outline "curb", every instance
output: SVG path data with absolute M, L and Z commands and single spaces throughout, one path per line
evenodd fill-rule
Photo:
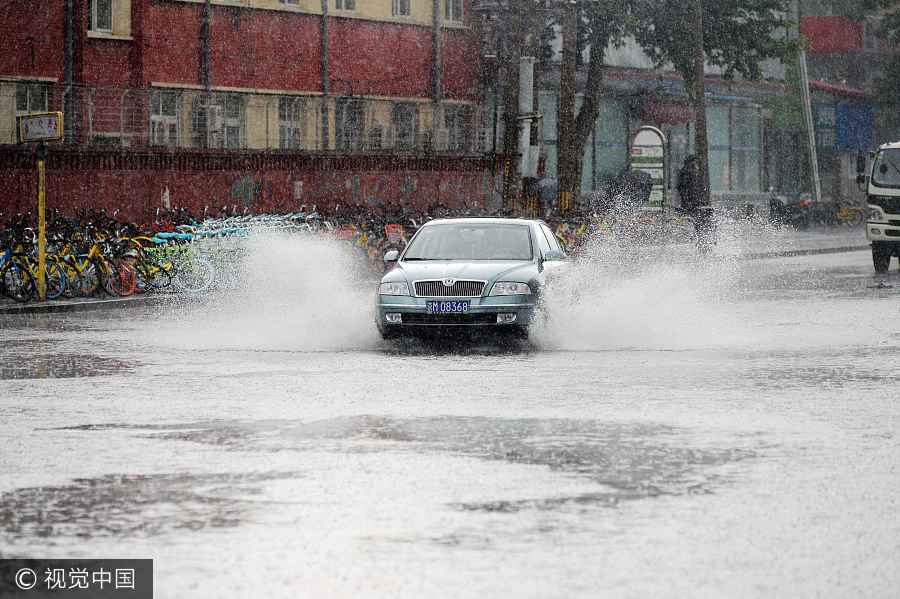
M 5 307 L 0 307 L 0 316 L 7 314 L 39 314 L 84 311 L 114 309 L 124 308 L 130 305 L 145 305 L 167 301 L 166 297 L 158 295 L 148 296 L 131 296 L 123 298 L 115 298 L 91 300 L 92 299 L 65 301 L 53 301 L 42 304 L 17 304 Z
M 742 258 L 750 260 L 777 258 L 784 258 L 804 256 L 833 254 L 869 250 L 871 246 L 869 244 L 856 246 L 847 246 L 832 248 L 804 249 L 753 253 L 743 255 Z

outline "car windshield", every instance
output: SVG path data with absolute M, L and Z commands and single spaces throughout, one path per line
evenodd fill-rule
M 873 184 L 877 186 L 887 187 L 900 188 L 900 149 L 887 149 L 878 153 L 873 169 Z
M 463 224 L 454 224 L 432 225 L 421 230 L 411 243 L 404 256 L 404 260 L 532 260 L 532 248 L 529 227 L 525 225 L 484 224 L 478 223 Z

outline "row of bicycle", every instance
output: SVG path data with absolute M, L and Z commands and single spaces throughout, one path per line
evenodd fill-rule
M 167 239 L 144 237 L 97 239 L 77 242 L 72 240 L 55 240 L 48 244 L 43 279 L 45 298 L 51 299 L 105 295 L 123 297 L 156 289 L 169 288 L 180 291 L 201 291 L 209 288 L 213 283 L 215 271 L 210 261 L 199 253 L 193 244 L 172 242 Z M 38 297 L 40 276 L 36 246 L 33 239 L 12 237 L 7 232 L 0 255 L 0 294 L 18 302 L 28 302 Z

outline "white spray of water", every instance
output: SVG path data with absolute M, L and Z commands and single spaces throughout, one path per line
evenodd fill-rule
M 179 344 L 189 347 L 232 349 L 303 351 L 375 348 L 378 338 L 373 319 L 373 277 L 346 243 L 323 238 L 300 235 L 279 235 L 267 234 L 248 238 L 243 242 L 240 260 L 230 260 L 220 268 L 220 277 L 225 277 L 225 284 L 199 305 L 189 306 L 186 317 L 179 324 Z
M 590 241 L 581 259 L 549 286 L 544 298 L 544 317 L 533 327 L 532 340 L 542 349 L 581 350 L 762 350 L 788 350 L 800 347 L 865 345 L 881 342 L 884 335 L 878 324 L 890 302 L 875 304 L 870 315 L 848 314 L 843 290 L 828 289 L 834 278 L 821 275 L 814 267 L 788 260 L 750 260 L 750 256 L 792 249 L 797 235 L 756 222 L 720 221 L 718 243 L 709 256 L 701 256 L 692 244 L 662 244 L 648 237 L 646 229 L 613 231 Z

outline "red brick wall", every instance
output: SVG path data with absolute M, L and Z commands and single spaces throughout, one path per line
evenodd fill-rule
M 0 75 L 52 77 L 62 80 L 63 76 L 64 24 L 63 0 L 49 0 L 38 2 L 31 0 L 7 0 L 0 4 Z
M 481 99 L 480 60 L 479 43 L 474 31 L 458 29 L 443 29 L 442 34 L 443 64 L 443 77 L 442 81 L 444 96 L 450 99 L 465 100 L 477 100 Z
M 212 210 L 225 206 L 247 207 L 256 212 L 280 212 L 296 210 L 302 203 L 330 207 L 336 204 L 377 206 L 391 204 L 424 207 L 440 202 L 452 207 L 484 207 L 493 188 L 492 163 L 485 159 L 410 159 L 404 164 L 389 156 L 372 157 L 272 156 L 260 153 L 252 157 L 204 154 L 200 153 L 123 155 L 116 151 L 75 152 L 70 150 L 53 150 L 49 156 L 47 172 L 47 205 L 70 214 L 86 209 L 120 210 L 123 217 L 138 222 L 147 222 L 162 203 L 163 191 L 168 188 L 172 206 L 184 206 L 200 215 L 206 205 Z M 36 176 L 32 156 L 26 151 L 7 149 L 0 152 L 0 212 L 7 216 L 34 210 L 36 199 Z

